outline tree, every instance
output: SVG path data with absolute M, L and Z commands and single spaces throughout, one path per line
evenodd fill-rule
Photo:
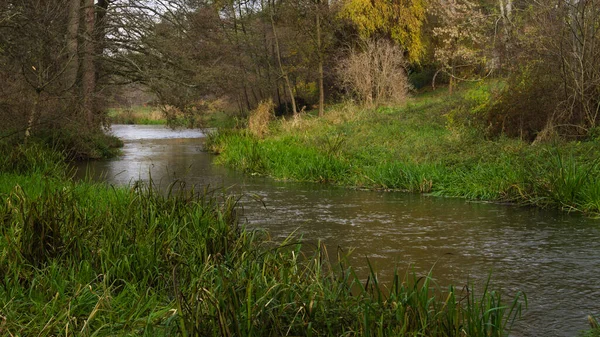
M 287 2 L 291 7 L 287 15 L 294 23 L 294 29 L 298 31 L 298 37 L 293 41 L 303 47 L 299 49 L 304 53 L 308 64 L 307 67 L 316 68 L 317 86 L 319 95 L 318 102 L 318 106 L 319 116 L 323 116 L 324 112 L 325 96 L 325 71 L 328 56 L 330 56 L 336 28 L 336 16 L 339 10 L 337 4 L 331 4 L 325 0 L 300 0 Z
M 6 107 L 7 120 L 22 121 L 13 123 L 11 130 L 23 129 L 25 142 L 36 128 L 43 129 L 59 128 L 83 122 L 89 130 L 98 130 L 101 119 L 97 116 L 99 109 L 95 96 L 98 69 L 97 64 L 103 50 L 97 47 L 96 42 L 100 35 L 97 30 L 96 17 L 99 7 L 91 0 L 43 0 L 21 1 L 11 0 L 0 3 L 0 19 L 4 24 L 0 24 L 0 57 L 6 65 L 0 71 L 1 78 L 12 79 L 10 86 L 0 97 L 0 104 Z M 100 0 L 104 10 L 108 10 L 108 2 Z M 16 90 L 20 91 L 20 97 L 13 94 Z
M 433 12 L 439 22 L 432 32 L 435 39 L 434 59 L 440 64 L 440 70 L 446 73 L 450 77 L 449 92 L 452 93 L 455 81 L 466 79 L 479 67 L 485 64 L 486 59 L 485 48 L 488 40 L 486 35 L 487 19 L 475 3 L 469 0 L 437 0 L 437 6 L 433 6 Z M 435 76 L 433 82 L 435 87 Z
M 362 38 L 368 38 L 372 37 L 376 38 L 387 37 L 398 43 L 406 52 L 408 61 L 415 63 L 420 61 L 424 55 L 425 49 L 425 45 L 422 33 L 422 27 L 426 17 L 426 0 L 408 0 L 404 1 L 396 0 L 345 0 L 341 12 L 341 17 L 350 20 L 356 27 Z
M 564 137 L 582 137 L 599 125 L 600 109 L 600 65 L 597 61 L 600 57 L 600 33 L 597 28 L 600 24 L 600 2 L 593 0 L 561 0 L 552 3 L 532 1 L 527 10 L 523 11 L 519 18 L 519 25 L 514 25 L 513 29 L 517 30 L 514 50 L 522 50 L 513 57 L 513 61 L 516 65 L 509 81 L 508 86 L 490 115 L 490 124 L 497 130 L 517 130 L 518 135 L 529 140 L 542 140 L 552 135 L 560 135 Z
M 12 127 L 23 130 L 25 143 L 39 122 L 41 112 L 40 104 L 57 107 L 60 103 L 52 101 L 54 97 L 60 97 L 64 95 L 68 82 L 72 80 L 72 73 L 67 71 L 74 57 L 73 49 L 65 48 L 67 40 L 63 38 L 66 34 L 58 32 L 68 32 L 68 14 L 62 9 L 68 4 L 64 1 L 51 1 L 37 0 L 29 2 L 11 2 L 4 4 L 3 11 L 10 21 L 0 27 L 0 43 L 3 47 L 1 51 L 6 64 L 2 72 L 2 78 L 12 78 L 13 82 L 7 82 L 10 88 L 2 95 L 3 103 L 13 115 L 6 120 L 21 120 L 20 124 Z M 20 91 L 17 98 L 10 89 Z M 72 43 L 72 35 L 68 40 Z M 67 73 L 68 81 L 64 80 Z

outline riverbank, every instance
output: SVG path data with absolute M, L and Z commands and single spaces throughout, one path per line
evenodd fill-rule
M 112 124 L 143 125 L 167 125 L 167 120 L 164 114 L 156 107 L 136 106 L 135 107 L 125 108 L 114 108 L 108 109 L 107 117 L 109 122 Z
M 206 147 L 219 154 L 218 163 L 252 174 L 268 175 L 277 179 L 326 183 L 362 189 L 400 190 L 444 196 L 556 208 L 593 214 L 600 213 L 600 143 L 593 139 L 574 142 L 556 141 L 531 145 L 523 141 L 505 138 L 489 139 L 485 137 L 485 131 L 472 126 L 475 119 L 482 117 L 484 107 L 490 99 L 495 84 L 469 86 L 449 97 L 446 92 L 425 93 L 410 99 L 403 106 L 362 109 L 351 105 L 333 106 L 322 119 L 309 114 L 287 120 L 276 120 L 271 123 L 264 139 L 259 139 L 247 131 L 223 131 L 209 139 Z
M 281 335 L 414 335 L 457 336 L 465 333 L 471 336 L 504 336 L 519 311 L 518 302 L 501 303 L 501 294 L 486 288 L 466 293 L 457 288 L 442 289 L 433 282 L 431 276 L 421 277 L 396 275 L 390 285 L 378 284 L 374 271 L 366 283 L 360 281 L 343 258 L 331 265 L 325 246 L 303 247 L 297 238 L 291 237 L 281 243 L 272 243 L 266 233 L 246 231 L 236 217 L 236 197 L 203 191 L 174 192 L 165 196 L 142 184 L 124 188 L 68 180 L 62 155 L 36 145 L 31 147 L 4 148 L 0 163 L 0 217 L 3 221 L 0 248 L 2 278 L 0 284 L 0 332 L 10 335 L 177 335 L 225 335 L 248 336 Z
M 201 114 L 190 116 L 186 116 L 180 113 L 173 112 L 168 118 L 166 113 L 157 107 L 149 106 L 134 106 L 127 108 L 114 108 L 108 109 L 107 119 L 110 124 L 143 125 L 168 125 L 172 127 L 188 127 L 219 128 L 232 127 L 236 125 L 236 120 L 224 112 L 211 110 L 205 111 Z

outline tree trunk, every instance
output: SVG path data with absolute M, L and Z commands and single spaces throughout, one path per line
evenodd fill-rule
M 85 0 L 84 13 L 84 32 L 83 47 L 82 82 L 83 106 L 83 111 L 85 118 L 88 127 L 93 127 L 94 121 L 94 97 L 96 82 L 96 76 L 94 60 L 95 50 L 94 40 L 95 36 L 94 28 L 95 24 L 95 9 L 94 0 Z
M 25 131 L 24 144 L 24 146 L 27 146 L 28 142 L 29 139 L 33 131 L 34 126 L 37 121 L 38 107 L 40 99 L 41 92 L 37 91 L 33 102 L 30 114 L 28 121 L 27 127 Z
M 454 66 L 452 66 L 451 71 L 450 77 L 449 80 L 448 92 L 451 96 L 453 94 L 454 88 L 454 79 L 455 81 L 454 75 L 455 71 L 454 70 Z
M 65 89 L 67 90 L 72 89 L 76 82 L 79 67 L 78 44 L 78 36 L 80 17 L 80 8 L 81 10 L 80 0 L 69 0 L 69 12 L 67 34 L 67 50 L 68 64 L 65 70 Z
M 324 114 L 324 82 L 323 59 L 322 42 L 321 29 L 320 25 L 321 25 L 319 2 L 317 2 L 316 7 L 316 27 L 317 41 L 318 63 L 318 69 L 319 75 L 318 79 L 319 89 L 319 110 L 318 114 L 321 118 Z
M 293 90 L 287 73 L 284 69 L 282 64 L 280 48 L 275 26 L 273 11 L 274 13 L 274 4 L 272 4 L 270 15 L 271 24 L 275 43 L 277 59 L 281 74 L 285 81 L 291 101 L 293 114 L 296 115 L 297 113 L 297 109 Z
M 106 17 L 110 3 L 110 0 L 98 0 L 95 9 L 94 36 L 95 56 L 101 56 L 106 48 L 106 41 L 107 21 Z M 99 78 L 100 67 L 96 67 L 96 78 Z

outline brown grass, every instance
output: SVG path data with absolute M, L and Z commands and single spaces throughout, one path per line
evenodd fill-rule
M 256 109 L 251 112 L 249 117 L 248 124 L 248 129 L 250 133 L 259 138 L 263 138 L 267 133 L 268 135 L 269 123 L 274 117 L 274 102 L 270 99 L 260 103 Z

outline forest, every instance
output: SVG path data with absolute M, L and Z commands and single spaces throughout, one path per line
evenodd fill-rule
M 356 272 L 346 252 L 292 233 L 286 239 L 272 238 L 268 232 L 245 227 L 239 196 L 174 180 L 164 192 L 151 179 L 120 187 L 75 177 L 73 162 L 114 158 L 123 154 L 124 141 L 108 133 L 113 124 L 164 124 L 173 128 L 202 128 L 206 133 L 203 149 L 215 155 L 214 163 L 254 176 L 360 190 L 458 198 L 551 210 L 591 218 L 600 213 L 600 2 L 593 0 L 0 0 L 0 307 L 0 336 L 507 336 L 527 311 L 528 295 L 516 290 L 508 294 L 494 288 L 493 273 L 484 281 L 462 287 L 437 283 L 434 270 L 425 275 L 394 269 L 385 285 L 367 258 L 365 275 Z M 581 317 L 591 329 L 578 335 L 591 337 L 600 335 L 597 311 Z
M 198 116 L 216 111 L 224 112 L 231 117 L 244 118 L 262 102 L 272 100 L 278 115 L 315 111 L 322 117 L 326 106 L 345 101 L 371 106 L 400 103 L 414 93 L 443 86 L 451 93 L 459 83 L 498 79 L 503 83 L 486 105 L 470 116 L 456 116 L 459 123 L 475 124 L 489 138 L 505 136 L 532 142 L 553 139 L 582 139 L 595 136 L 599 110 L 598 89 L 598 25 L 600 9 L 595 1 L 475 0 L 346 0 L 332 1 L 310 0 L 287 1 L 266 0 L 222 1 L 176 0 L 4 1 L 0 9 L 0 51 L 2 87 L 0 97 L 3 137 L 16 137 L 23 140 L 31 135 L 53 133 L 72 134 L 83 128 L 92 133 L 107 124 L 106 112 L 116 94 L 127 84 L 139 84 L 156 98 L 150 102 L 172 120 L 181 115 L 191 122 Z

